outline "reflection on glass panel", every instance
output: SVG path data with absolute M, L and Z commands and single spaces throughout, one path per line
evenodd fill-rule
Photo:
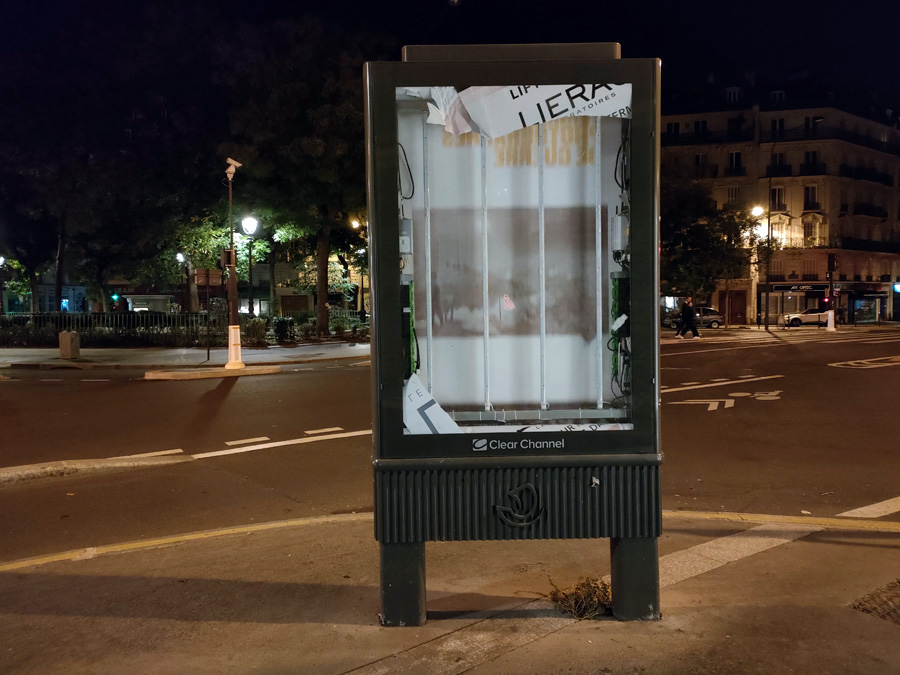
M 543 85 L 539 87 L 473 87 L 458 93 L 447 86 L 397 90 L 401 290 L 405 302 L 402 349 L 408 354 L 404 393 L 404 432 L 410 434 L 632 429 L 630 364 L 629 176 L 630 85 Z

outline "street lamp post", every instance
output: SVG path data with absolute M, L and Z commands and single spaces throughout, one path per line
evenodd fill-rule
M 248 245 L 249 254 L 248 267 L 249 296 L 248 303 L 249 315 L 251 318 L 255 316 L 254 311 L 253 289 L 252 266 L 253 262 L 252 255 L 252 250 L 254 239 L 254 235 L 258 226 L 258 220 L 250 216 L 243 218 L 241 226 L 243 231 L 249 238 Z
M 228 166 L 226 170 L 226 174 L 228 181 L 228 226 L 230 238 L 230 250 L 227 262 L 228 270 L 227 291 L 229 314 L 228 341 L 228 360 L 225 366 L 226 369 L 240 369 L 245 367 L 241 358 L 241 344 L 238 303 L 236 259 L 234 245 L 234 234 L 232 189 L 233 177 L 237 168 L 243 165 L 232 158 L 227 158 Z
M 0 316 L 5 315 L 5 300 L 4 296 L 5 290 L 5 273 L 3 270 L 6 261 L 4 257 L 0 255 Z
M 188 311 L 189 301 L 189 289 L 188 268 L 186 264 L 186 258 L 184 254 L 179 251 L 176 255 L 176 259 L 179 264 L 185 266 L 183 267 L 184 275 L 184 282 L 182 304 L 182 313 L 186 313 Z

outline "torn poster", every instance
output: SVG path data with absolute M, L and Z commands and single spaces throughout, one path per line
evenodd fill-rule
M 429 100 L 429 123 L 442 124 L 447 131 L 455 135 L 475 130 L 490 138 L 496 138 L 526 127 L 566 117 L 579 116 L 631 118 L 632 84 L 574 84 L 561 85 L 476 86 L 467 88 L 458 94 L 450 87 L 407 89 L 407 93 Z

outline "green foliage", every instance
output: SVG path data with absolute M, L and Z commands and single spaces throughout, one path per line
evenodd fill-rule
M 758 221 L 744 209 L 717 210 L 708 190 L 698 182 L 669 177 L 661 183 L 660 244 L 661 290 L 668 295 L 691 295 L 708 296 L 714 292 L 719 279 L 734 279 L 748 275 L 748 267 L 756 242 L 755 228 Z
M 294 327 L 294 319 L 291 317 L 275 317 L 273 320 L 273 327 L 276 339 L 278 343 L 285 343 L 292 335 Z
M 337 262 L 329 262 L 328 269 L 328 293 L 340 293 L 349 300 L 358 285 L 346 278 L 344 268 Z M 298 275 L 291 285 L 302 293 L 313 293 L 317 292 L 318 277 L 315 266 L 312 260 L 308 259 L 297 266 Z
M 267 340 L 266 336 L 267 328 L 267 323 L 265 319 L 259 318 L 253 318 L 248 321 L 244 330 L 244 339 L 248 347 L 263 347 L 267 346 Z

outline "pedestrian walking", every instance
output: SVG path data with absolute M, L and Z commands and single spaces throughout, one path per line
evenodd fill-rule
M 694 338 L 700 338 L 696 325 L 695 316 L 693 306 L 692 297 L 688 296 L 682 305 L 681 314 L 681 324 L 676 334 L 676 338 L 683 339 L 684 334 L 690 329 Z

